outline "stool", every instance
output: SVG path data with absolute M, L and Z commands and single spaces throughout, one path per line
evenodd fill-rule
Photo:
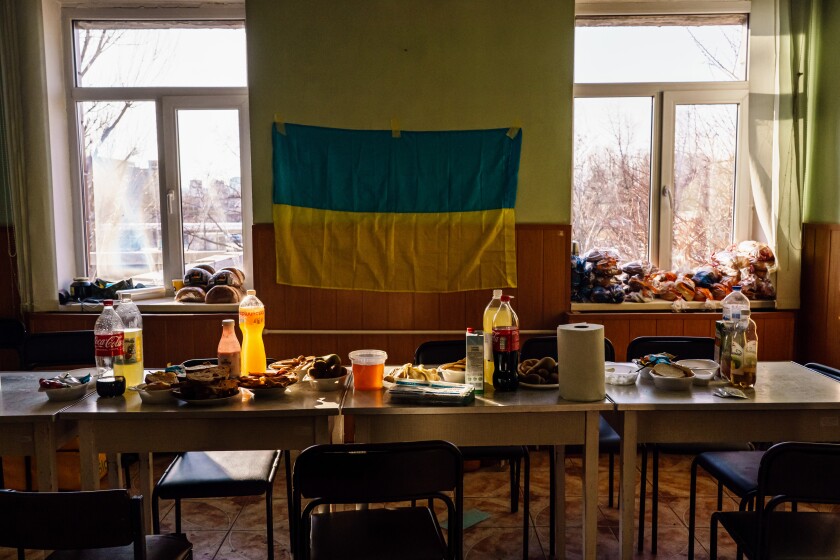
M 269 450 L 265 451 L 231 451 L 187 452 L 179 454 L 168 467 L 154 488 L 152 499 L 153 517 L 153 533 L 160 534 L 159 499 L 175 499 L 175 533 L 181 533 L 181 500 L 218 497 L 255 496 L 266 494 L 266 516 L 268 559 L 274 559 L 273 536 L 272 487 L 281 452 L 285 459 L 287 494 L 291 508 L 290 455 L 288 451 Z

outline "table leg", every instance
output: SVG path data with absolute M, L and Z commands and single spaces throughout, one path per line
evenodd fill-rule
M 153 453 L 141 452 L 139 455 L 139 464 L 138 485 L 140 494 L 143 496 L 143 510 L 146 532 L 150 534 L 153 526 L 152 521 L 152 495 L 155 483 L 153 473 Z
M 565 558 L 566 540 L 565 530 L 566 526 L 565 493 L 565 449 L 564 445 L 554 445 L 555 463 L 555 471 L 553 475 L 555 478 L 555 487 L 556 491 L 555 498 L 556 515 L 555 520 L 555 533 L 556 537 L 555 550 L 549 552 L 553 558 Z
M 99 475 L 98 454 L 96 444 L 95 432 L 93 423 L 88 421 L 79 421 L 79 445 L 81 490 L 99 490 Z
M 590 560 L 596 559 L 598 496 L 597 495 L 598 487 L 599 428 L 600 413 L 596 411 L 588 411 L 586 414 L 583 465 L 583 557 Z
M 55 423 L 51 422 L 36 422 L 34 428 L 34 436 L 35 456 L 37 467 L 37 474 L 38 490 L 42 492 L 47 491 L 54 492 L 58 490 Z
M 636 466 L 637 450 L 637 417 L 634 411 L 626 411 L 622 413 L 623 419 L 621 433 L 620 471 L 620 494 L 619 505 L 620 509 L 619 528 L 619 541 L 622 559 L 627 560 L 632 559 L 634 554 L 633 549 L 634 523 Z M 645 520 L 640 520 L 641 524 Z
M 109 487 L 110 489 L 124 488 L 125 483 L 121 467 L 121 459 L 120 454 L 110 453 L 107 456 L 108 475 Z

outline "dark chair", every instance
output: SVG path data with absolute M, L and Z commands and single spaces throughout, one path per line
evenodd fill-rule
M 18 559 L 25 559 L 25 549 L 55 550 L 48 558 L 55 560 L 87 560 L 91 559 L 114 560 L 130 559 L 143 560 L 178 560 L 192 558 L 192 545 L 184 535 L 167 535 L 145 536 L 142 512 L 142 496 L 132 497 L 124 490 L 106 490 L 87 492 L 19 492 L 0 490 L 0 546 L 18 548 Z
M 603 417 L 599 419 L 599 452 L 608 453 L 609 464 L 608 469 L 608 507 L 614 507 L 614 484 L 615 454 L 620 451 L 620 436 Z M 528 338 L 523 344 L 520 356 L 520 360 L 535 358 L 539 359 L 548 355 L 557 360 L 557 337 L 552 335 Z M 610 340 L 605 338 L 605 361 L 615 361 L 615 350 Z M 550 460 L 553 464 L 553 451 Z M 553 465 L 549 465 L 553 474 Z
M 717 559 L 717 527 L 720 522 L 749 560 L 761 560 L 779 558 L 816 559 L 840 558 L 840 511 L 828 512 L 778 511 L 780 505 L 798 502 L 825 504 L 840 504 L 840 485 L 835 474 L 840 471 L 840 444 L 786 442 L 775 445 L 764 453 L 759 469 L 755 512 L 713 512 L 710 539 L 710 559 Z
M 317 445 L 304 450 L 295 461 L 293 477 L 293 517 L 298 527 L 294 545 L 297 560 L 318 559 L 364 558 L 370 560 L 399 558 L 420 559 L 454 559 L 462 557 L 463 477 L 463 460 L 457 447 L 442 440 L 383 444 Z M 408 507 L 371 508 L 315 513 L 320 505 L 391 503 L 411 500 L 412 505 Z M 433 506 L 434 500 L 441 500 L 448 510 L 448 538 L 444 537 Z M 415 504 L 419 500 L 429 500 L 428 507 Z M 304 499 L 310 500 L 306 506 L 301 505 Z
M 459 448 L 464 460 L 508 460 L 510 467 L 510 485 L 511 513 L 518 512 L 519 496 L 519 483 L 522 471 L 521 466 L 525 464 L 523 507 L 523 555 L 526 559 L 528 553 L 530 501 L 530 457 L 527 446 L 467 446 Z M 414 359 L 414 364 L 441 364 L 456 361 L 465 357 L 466 348 L 464 340 L 444 340 L 442 341 L 427 341 L 420 344 L 416 349 Z M 551 533 L 552 541 L 554 536 L 552 523 Z M 550 459 L 553 463 L 553 452 Z
M 658 485 L 659 451 L 664 450 L 676 453 L 700 453 L 706 451 L 743 451 L 752 449 L 749 444 L 737 445 L 711 444 L 681 445 L 677 444 L 642 446 L 641 477 L 638 538 L 638 551 L 642 552 L 644 537 L 644 523 L 646 499 L 646 481 L 648 457 L 648 448 L 652 449 L 652 519 L 651 552 L 656 555 L 657 545 L 658 513 Z M 646 336 L 636 338 L 629 343 L 627 350 L 627 359 L 632 360 L 649 354 L 668 353 L 680 359 L 714 359 L 714 339 L 710 337 L 672 336 Z M 713 463 L 707 463 L 714 470 L 709 473 L 715 475 Z M 723 492 L 719 481 L 719 495 Z M 693 548 L 693 544 L 688 545 Z
M 806 364 L 805 363 L 805 367 L 819 372 L 822 374 L 840 381 L 840 370 L 818 363 L 811 362 Z
M 24 369 L 29 370 L 48 369 L 95 366 L 94 333 L 92 329 L 83 331 L 63 331 L 36 333 L 28 334 L 25 338 L 23 348 L 23 359 Z
M 0 350 L 11 350 L 15 352 L 18 362 L 18 367 L 23 367 L 23 345 L 26 334 L 26 330 L 24 325 L 20 320 L 9 318 L 0 318 Z
M 265 495 L 266 503 L 267 559 L 272 560 L 274 556 L 272 489 L 281 453 L 285 456 L 287 498 L 291 504 L 290 452 L 268 451 L 231 451 L 187 452 L 179 454 L 168 467 L 154 488 L 152 505 L 154 534 L 160 533 L 159 499 L 175 499 L 175 533 L 181 533 L 181 500 L 217 497 L 252 496 Z

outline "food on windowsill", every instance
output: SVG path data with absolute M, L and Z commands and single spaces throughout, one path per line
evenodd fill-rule
M 683 301 L 708 302 L 721 300 L 732 291 L 732 286 L 739 285 L 746 296 L 751 299 L 771 300 L 775 298 L 775 290 L 769 275 L 777 269 L 773 252 L 766 244 L 755 241 L 744 241 L 713 253 L 705 264 L 691 271 L 660 271 L 646 261 L 634 261 L 622 263 L 618 254 L 614 249 L 593 249 L 580 256 L 572 256 L 571 270 L 572 302 L 614 303 L 629 302 L 641 303 L 658 299 L 672 302 Z
M 204 300 L 206 304 L 215 304 L 238 303 L 240 302 L 243 296 L 242 292 L 236 288 L 225 285 L 216 285 L 209 289 Z
M 204 289 L 200 287 L 186 287 L 179 289 L 175 296 L 175 300 L 184 303 L 204 303 L 206 295 Z

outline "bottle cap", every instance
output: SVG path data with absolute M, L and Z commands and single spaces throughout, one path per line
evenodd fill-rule
M 502 295 L 501 297 L 501 301 L 504 302 L 508 302 L 511 300 L 512 296 L 508 295 Z
M 246 292 L 247 295 L 255 295 L 256 293 L 257 292 L 253 289 L 248 289 Z
M 474 332 L 474 328 L 470 327 L 468 327 L 466 332 L 468 333 L 472 333 Z
M 74 282 L 88 282 L 90 281 L 89 277 L 79 276 L 75 277 L 73 279 Z
M 234 324 L 234 320 L 232 319 L 225 319 L 222 322 L 224 327 L 225 326 L 231 326 Z
M 502 294 L 502 290 L 500 289 L 496 289 L 494 290 L 493 291 L 493 297 L 494 299 L 499 298 L 501 298 Z
M 741 291 L 742 287 L 743 286 L 737 285 L 736 285 L 732 287 L 733 291 Z
M 111 308 L 113 305 L 113 300 L 109 299 L 107 299 L 103 301 L 103 306 L 108 307 L 110 306 Z

